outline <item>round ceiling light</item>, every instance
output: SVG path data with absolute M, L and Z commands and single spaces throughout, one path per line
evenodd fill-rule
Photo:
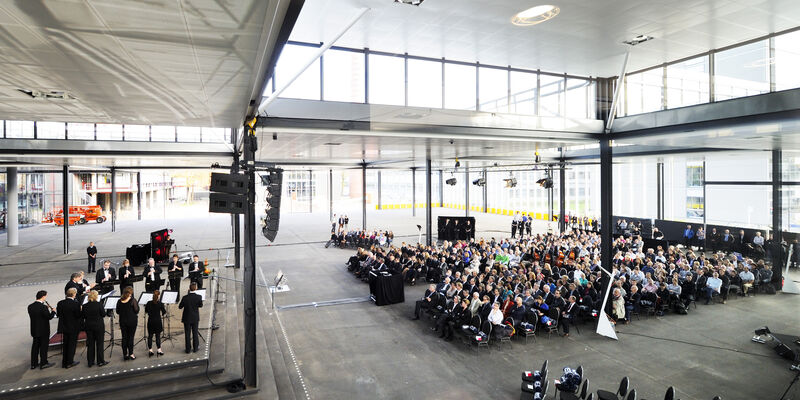
M 560 8 L 553 5 L 538 5 L 523 11 L 515 15 L 511 20 L 514 25 L 525 26 L 535 25 L 544 22 L 553 18 L 559 14 Z

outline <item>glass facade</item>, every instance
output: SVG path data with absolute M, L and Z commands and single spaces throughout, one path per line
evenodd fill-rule
M 475 110 L 477 97 L 476 88 L 477 70 L 475 66 L 471 66 L 451 63 L 444 63 L 444 74 L 445 80 L 444 84 L 445 90 L 444 108 L 449 109 Z
M 716 101 L 748 96 L 769 92 L 770 88 L 770 71 L 769 40 L 764 40 L 737 47 L 714 54 L 714 96 Z

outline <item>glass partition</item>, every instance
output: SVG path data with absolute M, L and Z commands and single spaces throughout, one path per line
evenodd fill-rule
M 442 108 L 442 63 L 438 62 L 410 59 L 408 61 L 408 106 L 438 108 Z
M 472 66 L 449 63 L 444 63 L 445 91 L 444 108 L 449 109 L 476 110 L 476 101 L 477 97 L 476 90 L 476 67 Z
M 323 96 L 323 100 L 360 103 L 365 102 L 365 59 L 364 54 L 351 51 L 344 51 L 331 49 L 325 52 L 323 62 L 324 77 L 323 78 L 324 85 Z
M 405 105 L 405 59 L 400 57 L 369 54 L 369 103 L 376 104 L 396 105 L 401 106 Z
M 714 96 L 716 101 L 754 95 L 768 92 L 770 88 L 769 69 L 770 61 L 768 39 L 737 47 L 714 54 Z

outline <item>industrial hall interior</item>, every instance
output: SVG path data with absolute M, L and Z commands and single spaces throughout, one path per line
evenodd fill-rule
M 800 400 L 800 2 L 793 0 L 50 0 L 0 1 L 0 322 L 0 399 L 313 399 L 728 400 Z

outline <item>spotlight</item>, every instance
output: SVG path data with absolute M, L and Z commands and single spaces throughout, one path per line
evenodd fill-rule
M 505 187 L 508 188 L 513 188 L 517 186 L 517 182 L 516 178 L 512 176 L 512 177 L 504 179 L 503 180 L 505 183 Z
M 765 326 L 765 327 L 755 330 L 755 335 L 760 336 L 766 335 L 767 334 L 771 334 L 771 332 L 768 327 Z
M 480 178 L 473 180 L 472 184 L 476 186 L 483 186 L 487 183 L 486 182 L 485 178 Z
M 551 178 L 547 177 L 540 179 L 535 182 L 540 185 L 542 187 L 546 189 L 549 189 L 553 187 L 553 182 Z
M 456 178 L 450 178 L 446 180 L 445 183 L 451 186 L 455 186 L 457 182 Z
M 277 133 L 273 133 L 272 138 L 274 140 L 278 140 L 278 135 Z
M 460 161 L 456 158 L 455 163 L 455 168 L 459 168 L 461 164 L 460 165 Z

